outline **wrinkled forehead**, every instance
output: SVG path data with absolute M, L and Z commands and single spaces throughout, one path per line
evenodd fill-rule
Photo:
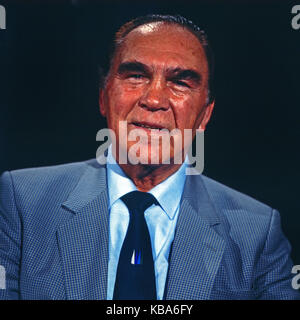
M 168 53 L 184 57 L 185 62 L 189 61 L 192 63 L 202 65 L 203 72 L 208 70 L 207 61 L 205 52 L 198 38 L 191 32 L 184 27 L 176 24 L 168 24 L 164 22 L 154 22 L 142 25 L 136 28 L 126 35 L 116 52 L 115 57 L 119 62 L 128 59 L 133 59 L 138 55 L 146 55 L 151 53 L 154 60 L 154 56 L 160 56 L 165 53 Z

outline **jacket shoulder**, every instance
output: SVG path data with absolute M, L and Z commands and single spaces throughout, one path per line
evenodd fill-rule
M 36 167 L 23 169 L 14 170 L 10 171 L 11 176 L 15 179 L 20 180 L 24 180 L 24 182 L 30 180 L 31 182 L 38 181 L 42 181 L 45 179 L 49 180 L 54 180 L 62 178 L 72 177 L 76 179 L 76 177 L 81 175 L 87 168 L 89 166 L 95 166 L 95 167 L 99 166 L 96 160 L 93 159 L 85 161 L 69 163 L 65 164 L 56 165 L 40 167 Z
M 205 187 L 211 200 L 218 209 L 226 212 L 233 211 L 237 211 L 245 213 L 249 213 L 253 216 L 254 215 L 270 216 L 272 214 L 273 208 L 272 208 L 266 204 L 259 201 L 250 196 L 236 190 L 212 179 L 202 175 L 201 177 Z
M 66 164 L 50 166 L 14 170 L 12 171 L 3 173 L 0 180 L 2 188 L 4 189 L 6 185 L 11 184 L 17 201 L 32 203 L 32 201 L 45 197 L 47 195 L 51 195 L 52 198 L 62 202 L 76 186 L 84 173 L 90 166 L 98 167 L 99 165 L 96 160 L 89 160 L 87 161 L 70 163 Z

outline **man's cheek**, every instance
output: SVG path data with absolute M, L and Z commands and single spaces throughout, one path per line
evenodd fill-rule
M 176 110 L 175 115 L 177 128 L 181 130 L 185 129 L 189 129 L 193 128 L 195 120 L 195 119 L 192 113 L 187 113 L 186 111 L 188 107 L 186 106 L 185 108 L 181 108 Z
M 126 92 L 119 90 L 121 91 L 115 92 L 114 92 L 112 97 L 111 98 L 112 100 L 110 101 L 114 101 L 114 112 L 121 116 L 122 112 L 123 111 L 129 109 L 132 105 L 132 96 L 126 94 Z
M 111 116 L 112 119 L 119 118 L 121 118 L 121 112 L 124 108 L 125 107 L 124 102 L 123 102 L 119 99 L 117 100 L 111 100 L 111 102 L 109 106 L 109 112 Z

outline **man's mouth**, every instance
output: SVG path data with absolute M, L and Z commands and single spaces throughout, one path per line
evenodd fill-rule
M 169 130 L 165 127 L 154 123 L 146 122 L 134 122 L 130 123 L 137 127 L 144 128 L 142 129 L 155 130 L 161 131 L 164 130 Z

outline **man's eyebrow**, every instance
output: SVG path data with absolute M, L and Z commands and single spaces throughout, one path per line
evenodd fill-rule
M 198 72 L 191 69 L 188 69 L 176 68 L 174 69 L 168 69 L 167 71 L 168 75 L 177 79 L 185 80 L 191 80 L 197 83 L 201 83 L 202 77 Z
M 123 74 L 127 72 L 135 72 L 148 73 L 148 68 L 142 63 L 135 61 L 127 61 L 129 62 L 124 62 L 120 64 L 117 71 L 119 74 Z

